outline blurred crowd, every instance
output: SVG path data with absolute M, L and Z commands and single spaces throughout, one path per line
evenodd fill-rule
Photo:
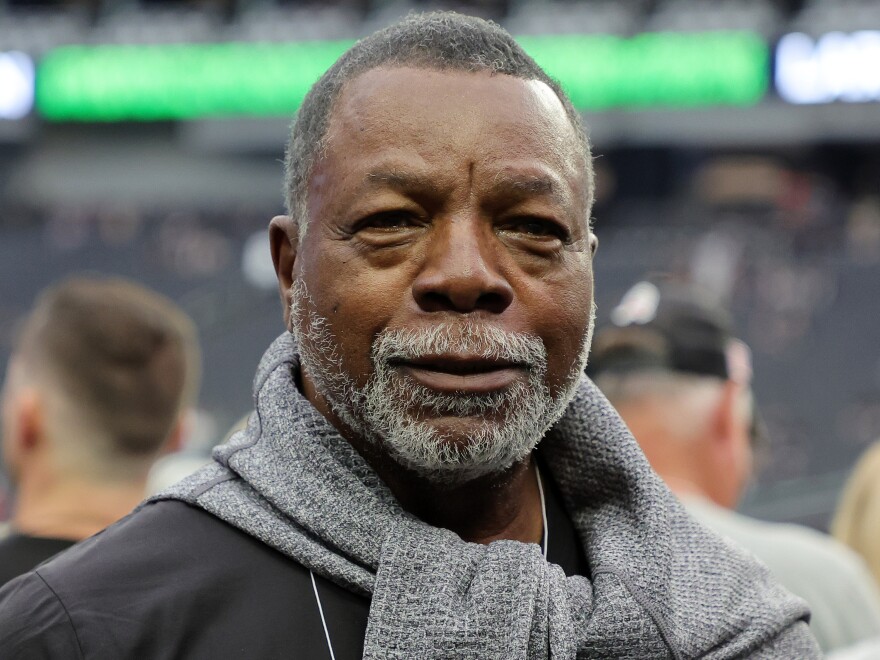
M 405 3 L 400 0 L 332 0 L 320 2 L 316 0 L 139 0 L 125 4 L 131 6 L 199 9 L 227 13 L 263 7 L 277 6 L 295 9 L 307 9 L 313 12 L 330 7 L 354 12 L 364 15 L 374 12 L 380 12 L 390 6 L 408 4 L 421 9 L 429 9 L 440 4 L 434 0 L 411 0 Z M 558 5 L 570 12 L 573 6 L 587 4 L 587 0 L 536 0 L 530 3 L 519 0 L 458 0 L 452 3 L 442 3 L 443 8 L 454 8 L 460 11 L 489 18 L 501 18 L 523 11 L 523 5 Z M 4 0 L 7 6 L 13 8 L 32 8 L 36 7 L 106 9 L 119 4 L 103 0 Z M 784 15 L 794 15 L 815 4 L 805 0 L 770 0 L 760 3 L 727 3 L 731 5 L 740 5 L 752 7 L 767 7 Z M 668 3 L 658 0 L 628 0 L 617 4 L 625 5 L 627 9 L 647 13 L 662 9 L 669 11 Z
M 10 27 L 16 27 L 19 36 L 6 34 L 0 23 L 0 43 L 6 41 L 27 52 L 41 52 L 46 48 L 71 43 L 162 43 L 221 40 L 250 41 L 273 41 L 311 39 L 341 39 L 361 36 L 412 11 L 424 11 L 441 8 L 452 9 L 498 21 L 514 34 L 592 33 L 629 34 L 640 32 L 720 30 L 746 30 L 773 37 L 789 29 L 811 32 L 864 29 L 880 20 L 880 6 L 872 0 L 728 0 L 710 5 L 699 1 L 657 0 L 596 1 L 590 0 L 458 0 L 450 3 L 437 0 L 243 0 L 140 0 L 121 2 L 106 0 L 0 0 L 0 15 L 6 11 Z

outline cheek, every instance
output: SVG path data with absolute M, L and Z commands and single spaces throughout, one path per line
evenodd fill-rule
M 334 285 L 322 289 L 320 294 L 315 295 L 316 304 L 322 316 L 328 319 L 338 338 L 347 342 L 358 343 L 362 337 L 369 343 L 375 335 L 385 328 L 400 307 L 400 290 L 382 278 L 374 277 L 347 277 L 343 274 Z
M 546 294 L 542 313 L 539 318 L 540 328 L 538 332 L 544 339 L 548 355 L 548 384 L 553 388 L 562 386 L 569 376 L 573 364 L 580 355 L 584 339 L 589 327 L 593 297 L 592 292 L 592 278 L 590 274 L 581 276 L 575 281 L 576 285 L 561 286 Z
M 370 355 L 373 339 L 407 308 L 407 299 L 411 297 L 409 266 L 406 262 L 379 269 L 368 263 L 348 246 L 328 246 L 304 277 L 318 314 L 327 320 L 346 369 L 360 384 L 364 383 L 372 371 Z

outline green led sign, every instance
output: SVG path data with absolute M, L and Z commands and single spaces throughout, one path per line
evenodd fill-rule
M 148 46 L 68 46 L 50 51 L 39 64 L 36 80 L 36 108 L 45 118 L 58 121 L 147 121 L 222 116 L 291 116 L 314 81 L 354 42 L 348 41 L 288 43 L 284 44 L 227 43 Z M 761 100 L 769 85 L 769 47 L 759 36 L 749 33 L 723 32 L 696 34 L 650 33 L 628 38 L 608 36 L 540 36 L 520 38 L 522 45 L 551 75 L 559 80 L 579 109 L 689 107 L 716 105 L 751 105 Z
M 628 38 L 609 36 L 579 36 L 523 37 L 518 40 L 531 56 L 562 85 L 576 107 L 582 110 L 598 110 L 616 107 L 630 108 L 691 107 L 718 105 L 753 105 L 761 100 L 769 87 L 770 70 L 769 47 L 761 37 L 755 34 L 738 32 L 692 33 L 646 33 Z
M 256 44 L 234 43 L 205 45 L 62 47 L 47 54 L 39 65 L 36 84 L 37 110 L 48 119 L 94 121 L 189 119 L 208 116 L 279 116 L 291 114 L 299 105 L 310 87 L 354 41 L 278 44 Z

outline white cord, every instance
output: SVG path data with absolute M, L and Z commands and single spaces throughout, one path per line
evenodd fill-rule
M 311 579 L 318 607 L 326 638 L 331 660 L 335 660 L 335 656 L 333 651 L 328 628 L 324 614 L 320 597 L 317 588 L 314 573 L 310 570 Z
M 549 534 L 547 516 L 545 497 L 540 471 L 536 463 L 535 467 L 536 471 L 537 481 L 540 497 L 542 511 L 543 529 L 543 538 L 542 549 L 544 559 L 547 560 L 548 552 L 548 544 Z

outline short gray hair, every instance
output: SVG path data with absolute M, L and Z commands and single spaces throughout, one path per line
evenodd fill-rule
M 548 85 L 559 98 L 574 129 L 584 156 L 584 169 L 587 180 L 587 211 L 591 208 L 594 195 L 593 170 L 590 146 L 580 116 L 565 93 L 504 29 L 492 22 L 451 12 L 432 12 L 412 15 L 359 41 L 338 59 L 330 69 L 315 83 L 306 96 L 293 123 L 285 156 L 285 197 L 288 214 L 298 223 L 300 238 L 305 234 L 307 218 L 307 192 L 309 176 L 324 147 L 331 112 L 346 84 L 367 71 L 384 66 L 403 66 L 448 71 L 483 72 L 508 75 L 526 80 L 538 80 Z

